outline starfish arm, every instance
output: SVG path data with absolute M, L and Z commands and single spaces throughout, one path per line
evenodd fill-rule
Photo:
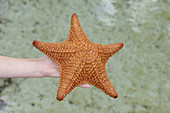
M 110 82 L 108 78 L 106 73 L 105 64 L 103 63 L 99 60 L 96 62 L 92 62 L 93 67 L 96 67 L 91 70 L 93 71 L 89 71 L 89 76 L 90 74 L 91 78 L 89 82 L 93 85 L 101 90 L 106 94 L 110 96 L 110 97 L 117 98 L 118 96 L 114 88 Z
M 108 53 L 113 55 L 114 54 L 120 50 L 123 46 L 123 43 L 112 43 L 114 44 L 103 45 L 99 46 L 99 52 L 104 53 Z
M 38 49 L 43 52 L 43 51 L 52 52 L 75 52 L 76 49 L 74 45 L 70 44 L 67 43 L 70 43 L 66 41 L 59 43 L 51 43 L 38 41 L 34 40 L 32 44 Z
M 115 44 L 103 45 L 98 46 L 99 54 L 101 57 L 103 62 L 107 62 L 107 61 L 111 56 L 117 52 L 123 47 L 123 43 L 113 43 Z
M 33 41 L 33 45 L 47 56 L 51 59 L 58 65 L 66 60 L 71 59 L 71 57 L 75 54 L 75 50 L 74 46 L 71 47 L 61 43 L 49 43 L 38 41 Z
M 57 93 L 57 97 L 56 97 L 59 101 L 63 100 L 66 96 L 70 92 L 76 87 L 80 85 L 80 81 L 78 81 L 78 77 L 80 73 L 81 72 L 83 67 L 85 64 L 85 62 L 81 62 L 81 60 L 75 57 L 75 59 L 69 60 L 65 62 L 64 61 L 61 65 L 60 73 L 61 71 L 60 76 L 59 87 Z
M 82 29 L 80 25 L 80 23 L 76 14 L 73 14 L 71 18 L 70 30 L 69 31 L 68 36 L 66 40 L 69 41 L 74 42 L 79 44 L 79 43 L 83 44 L 81 43 L 87 42 L 91 43 L 91 42 L 85 34 Z

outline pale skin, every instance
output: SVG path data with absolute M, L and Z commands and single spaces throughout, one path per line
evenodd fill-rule
M 50 77 L 59 78 L 59 69 L 57 65 L 50 59 L 46 56 L 42 57 L 43 58 L 33 59 L 15 58 L 12 57 L 0 56 L 0 78 L 35 78 Z M 83 84 L 79 86 L 85 88 L 89 88 L 91 86 L 88 84 Z

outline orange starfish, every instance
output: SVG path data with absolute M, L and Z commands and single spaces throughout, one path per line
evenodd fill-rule
M 79 22 L 78 18 L 76 14 L 73 14 L 71 18 L 71 24 L 69 32 L 66 40 L 60 43 L 50 43 L 33 40 L 33 45 L 42 52 L 55 62 L 59 67 L 60 75 L 59 86 L 56 99 L 60 101 L 64 99 L 69 92 L 71 92 L 73 89 L 81 84 L 83 84 L 87 83 L 92 85 L 98 88 L 108 95 L 114 98 L 117 98 L 118 96 L 115 90 L 111 84 L 107 76 L 105 66 L 107 61 L 111 56 L 117 52 L 123 47 L 123 43 L 117 43 L 113 44 L 105 45 L 94 43 L 91 42 L 85 34 L 82 29 Z

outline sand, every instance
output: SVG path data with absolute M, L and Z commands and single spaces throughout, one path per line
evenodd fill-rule
M 112 84 L 115 88 L 119 96 L 116 100 L 110 97 L 95 87 L 91 86 L 91 88 L 75 88 L 64 100 L 60 102 L 55 99 L 58 86 L 59 78 L 27 78 L 5 79 L 0 79 L 0 107 L 0 113 L 166 113 L 170 112 L 170 84 L 170 73 L 169 69 L 170 65 L 170 52 L 169 48 L 170 42 L 170 25 L 168 22 L 170 16 L 168 4 L 168 0 L 130 0 L 126 1 L 118 0 L 50 0 L 0 0 L 0 55 L 21 58 L 39 58 L 45 56 L 32 46 L 32 41 L 35 40 L 50 42 L 60 42 L 66 39 L 69 28 L 71 15 L 75 12 L 78 16 L 83 30 L 92 42 L 104 44 L 109 44 L 119 42 L 123 42 L 124 46 L 122 50 L 109 59 L 106 67 L 108 76 Z

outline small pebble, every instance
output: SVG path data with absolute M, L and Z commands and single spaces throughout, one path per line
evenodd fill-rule
M 0 100 L 0 109 L 4 108 L 7 104 L 1 99 Z

